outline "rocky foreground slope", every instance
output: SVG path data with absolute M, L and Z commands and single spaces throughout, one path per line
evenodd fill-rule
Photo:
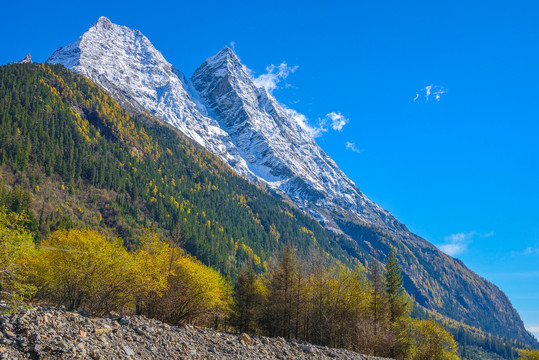
M 15 314 L 0 316 L 0 359 L 234 359 L 351 359 L 374 360 L 381 359 L 341 349 L 334 349 L 310 344 L 301 341 L 236 334 L 189 326 L 171 326 L 161 322 L 140 316 L 111 316 L 104 318 L 93 318 L 59 309 L 43 307 L 37 307 L 29 310 L 21 309 Z

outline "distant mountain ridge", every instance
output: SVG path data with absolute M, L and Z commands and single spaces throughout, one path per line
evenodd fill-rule
M 89 30 L 74 42 L 56 51 L 46 62 L 52 64 L 60 64 L 91 79 L 112 94 L 119 102 L 132 111 L 147 112 L 173 126 L 220 158 L 239 174 L 254 182 L 264 184 L 274 191 L 289 199 L 326 227 L 355 241 L 366 251 L 384 260 L 392 246 L 396 248 L 404 273 L 406 290 L 425 308 L 500 336 L 512 337 L 528 343 L 535 343 L 534 339 L 524 328 L 522 321 L 506 296 L 494 285 L 472 272 L 460 261 L 447 256 L 430 243 L 412 233 L 391 214 L 367 198 L 316 143 L 307 130 L 302 128 L 271 94 L 255 85 L 247 69 L 231 49 L 225 47 L 216 55 L 206 60 L 189 80 L 162 56 L 141 32 L 114 24 L 102 16 Z

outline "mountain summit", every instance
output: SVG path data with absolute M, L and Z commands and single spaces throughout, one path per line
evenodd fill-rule
M 32 63 L 32 59 L 30 54 L 27 54 L 24 58 L 17 62 L 20 63 Z
M 328 222 L 327 226 L 336 227 L 328 210 L 346 209 L 362 220 L 388 230 L 395 230 L 402 227 L 393 216 L 365 197 L 355 185 L 338 167 L 335 163 L 316 143 L 308 131 L 301 126 L 290 114 L 290 110 L 280 104 L 276 100 L 265 88 L 256 86 L 248 70 L 230 48 L 226 47 L 216 55 L 207 59 L 192 75 L 191 82 L 202 100 L 221 126 L 227 132 L 247 163 L 251 171 L 261 181 L 267 184 L 272 188 L 284 192 L 299 206 L 307 210 L 316 218 Z
M 366 253 L 384 260 L 392 247 L 396 249 L 404 274 L 405 287 L 420 306 L 500 336 L 511 337 L 529 343 L 535 340 L 524 328 L 522 321 L 506 296 L 496 286 L 469 270 L 462 262 L 443 253 L 432 244 L 412 233 L 391 214 L 367 198 L 316 143 L 308 131 L 294 119 L 294 111 L 282 105 L 264 88 L 257 87 L 247 68 L 241 62 L 232 49 L 226 47 L 205 61 L 189 79 L 169 63 L 141 32 L 114 24 L 102 16 L 89 30 L 72 43 L 52 54 L 47 63 L 60 64 L 89 78 L 107 90 L 125 107 L 134 112 L 147 112 L 173 126 L 220 158 L 238 173 L 259 184 L 263 184 L 278 194 L 290 200 L 326 227 L 357 243 Z
M 59 49 L 46 61 L 50 64 L 61 64 L 70 69 L 86 76 L 107 90 L 121 103 L 132 111 L 149 113 L 172 125 L 231 165 L 242 175 L 250 176 L 247 166 L 227 133 L 220 128 L 216 121 L 209 117 L 204 107 L 189 88 L 189 84 L 183 74 L 164 59 L 162 55 L 141 32 L 114 24 L 108 18 L 102 17 L 88 29 L 89 30 L 71 44 Z

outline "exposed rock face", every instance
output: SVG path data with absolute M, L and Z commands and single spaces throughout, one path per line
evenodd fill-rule
M 277 359 L 281 358 L 302 359 L 338 359 L 383 360 L 379 358 L 362 355 L 348 350 L 336 349 L 313 345 L 301 341 L 228 333 L 203 328 L 170 326 L 161 322 L 139 316 L 110 316 L 106 318 L 91 318 L 59 309 L 39 307 L 13 314 L 0 316 L 0 359 L 111 359 L 253 359 Z
M 274 97 L 263 88 L 256 87 L 247 69 L 232 50 L 226 47 L 216 55 L 208 59 L 193 74 L 191 81 L 198 94 L 221 126 L 227 132 L 254 174 L 271 187 L 282 191 L 301 207 L 314 213 L 320 208 L 336 211 L 345 209 L 364 221 L 380 227 L 394 230 L 400 227 L 397 220 L 389 213 L 367 198 L 339 168 L 336 164 L 316 143 L 310 133 L 295 120 L 290 110 L 278 103 Z M 318 218 L 325 218 L 328 214 L 316 214 Z
M 183 74 L 166 61 L 141 32 L 111 23 L 106 17 L 101 17 L 87 32 L 74 42 L 56 51 L 46 62 L 53 64 L 61 64 L 70 69 L 85 75 L 106 89 L 115 97 L 127 100 L 134 108 L 149 112 L 175 127 L 222 159 L 240 174 L 285 193 L 300 206 L 312 212 L 318 212 L 311 204 L 324 208 L 343 208 L 351 211 L 362 220 L 384 228 L 393 228 L 402 226 L 392 215 L 368 199 L 322 150 L 313 139 L 265 89 L 256 87 L 247 70 L 230 48 L 225 48 L 215 56 L 207 60 L 195 73 L 192 78 L 193 87 Z M 323 219 L 322 214 L 315 214 L 318 218 Z
M 29 54 L 27 54 L 24 58 L 17 62 L 20 63 L 32 63 L 31 55 Z
M 404 273 L 405 287 L 420 305 L 454 319 L 501 336 L 512 337 L 528 343 L 536 342 L 525 329 L 522 321 L 506 296 L 494 285 L 471 271 L 460 261 L 444 254 L 429 242 L 412 233 L 390 213 L 368 199 L 316 143 L 307 130 L 295 117 L 297 113 L 281 104 L 263 88 L 257 87 L 247 69 L 232 50 L 226 47 L 203 63 L 189 80 L 168 62 L 139 31 L 111 23 L 107 18 L 102 17 L 74 42 L 56 51 L 46 62 L 53 64 L 61 64 L 74 71 L 85 75 L 106 89 L 121 103 L 139 111 L 148 112 L 175 127 L 219 157 L 239 174 L 245 176 L 251 181 L 264 184 L 278 193 L 288 197 L 300 208 L 309 213 L 324 226 L 357 242 L 367 253 L 376 254 L 382 262 L 394 246 Z
M 138 31 L 111 23 L 107 18 L 101 17 L 89 30 L 74 42 L 56 51 L 46 62 L 53 64 L 61 64 L 70 69 L 86 76 L 109 91 L 115 98 L 127 101 L 131 107 L 142 112 L 148 112 L 177 128 L 189 137 L 208 149 L 234 168 L 242 175 L 251 176 L 247 166 L 227 133 L 221 129 L 216 121 L 207 115 L 206 110 L 189 88 L 189 84 L 183 74 L 166 61 L 145 36 Z

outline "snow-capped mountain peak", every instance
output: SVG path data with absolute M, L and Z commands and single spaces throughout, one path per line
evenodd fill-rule
M 119 100 L 127 103 L 136 110 L 150 113 L 177 128 L 189 137 L 208 149 L 237 170 L 241 175 L 253 177 L 244 161 L 227 133 L 220 128 L 215 120 L 207 116 L 207 111 L 194 92 L 183 74 L 164 59 L 162 55 L 140 31 L 117 25 L 105 17 L 101 17 L 80 37 L 72 43 L 56 51 L 46 62 L 53 64 L 61 64 L 74 71 L 83 74 L 103 87 Z
M 335 163 L 316 143 L 309 132 L 297 123 L 287 110 L 265 88 L 256 86 L 248 70 L 230 48 L 226 47 L 214 56 L 207 59 L 193 74 L 191 81 L 198 94 L 223 129 L 227 131 L 254 174 L 272 187 L 280 189 L 290 196 L 298 205 L 307 209 L 316 216 L 322 216 L 313 208 L 326 209 L 334 208 L 336 204 L 352 211 L 363 220 L 387 228 L 392 228 L 396 221 L 393 217 L 364 196 L 350 179 L 339 169 Z
M 30 54 L 27 54 L 24 58 L 18 61 L 18 63 L 30 63 L 30 64 L 32 63 L 32 59 Z
M 225 47 L 204 62 L 195 72 L 189 81 L 181 72 L 174 68 L 140 31 L 114 24 L 107 17 L 101 17 L 80 37 L 72 43 L 58 50 L 48 59 L 48 63 L 61 64 L 88 77 L 109 91 L 113 96 L 137 110 L 148 112 L 177 128 L 226 162 L 237 172 L 253 181 L 266 184 L 274 190 L 286 193 L 296 203 L 319 219 L 329 216 L 320 214 L 340 207 L 350 211 L 362 220 L 387 229 L 393 229 L 398 222 L 389 214 L 365 197 L 354 184 L 320 148 L 306 129 L 296 122 L 288 109 L 284 107 L 265 89 L 256 86 L 249 71 L 231 48 Z

